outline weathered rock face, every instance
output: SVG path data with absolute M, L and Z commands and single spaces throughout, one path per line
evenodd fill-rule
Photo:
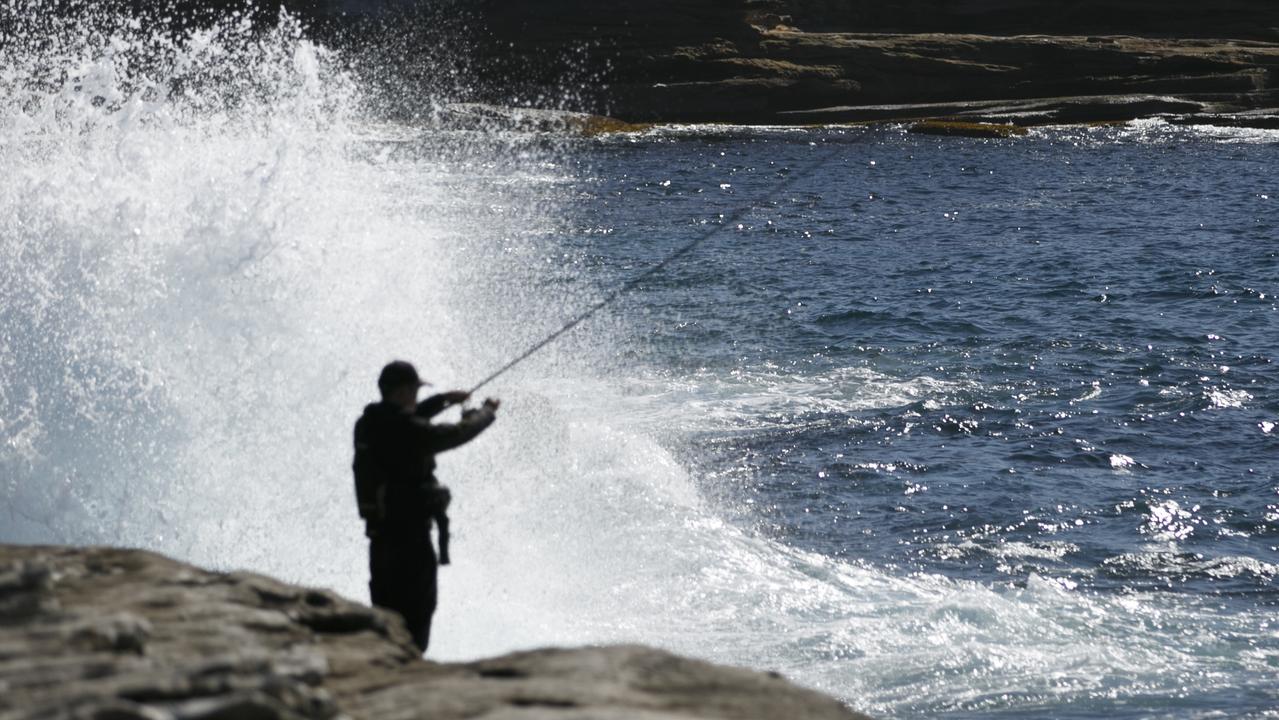
M 1188 2 L 1144 0 L 1048 2 L 1025 0 L 916 0 L 899 3 L 820 0 L 660 0 L 603 4 L 577 0 L 518 3 L 507 0 L 478 0 L 475 17 L 489 41 L 478 46 L 492 77 L 503 77 L 502 90 L 516 80 L 528 86 L 524 97 L 562 97 L 561 85 L 575 88 L 580 109 L 635 121 L 808 122 L 803 113 L 838 107 L 1063 98 L 1158 96 L 1194 103 L 1195 112 L 1236 112 L 1279 106 L 1279 4 L 1257 0 L 1232 0 L 1229 10 Z M 1098 116 L 1089 118 L 1093 100 L 1076 102 L 1078 120 L 1108 120 L 1152 114 L 1139 106 L 1116 114 L 1116 102 L 1104 103 Z
M 771 675 L 713 665 L 638 646 L 533 651 L 467 664 L 436 664 L 419 659 L 399 618 L 319 590 L 296 587 L 250 573 L 211 573 L 150 553 L 133 550 L 0 546 L 0 720 L 69 717 L 103 720 L 199 720 L 327 718 L 540 718 L 675 720 L 697 718 L 801 718 L 854 720 L 861 717 L 834 700 Z

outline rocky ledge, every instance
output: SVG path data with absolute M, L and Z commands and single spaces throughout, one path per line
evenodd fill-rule
M 829 697 L 796 686 L 775 675 L 713 665 L 640 646 L 540 650 L 464 664 L 441 664 L 420 659 L 397 616 L 346 600 L 328 591 L 293 586 L 254 573 L 212 573 L 145 551 L 104 548 L 0 546 L 0 720 L 47 718 L 90 718 L 94 720 L 270 720 L 352 718 L 484 718 L 492 720 L 758 718 L 864 719 Z
M 501 78 L 488 101 L 501 104 L 515 86 L 525 98 L 570 98 L 573 108 L 633 122 L 716 122 L 800 125 L 933 118 L 983 122 L 989 117 L 1018 125 L 1117 121 L 1160 115 L 1239 125 L 1275 123 L 1279 102 L 1279 4 L 1265 0 L 1230 0 L 1229 10 L 1181 0 L 994 0 L 874 2 L 867 0 L 655 0 L 609 3 L 574 0 L 516 3 L 505 0 L 475 0 L 478 54 L 489 78 Z

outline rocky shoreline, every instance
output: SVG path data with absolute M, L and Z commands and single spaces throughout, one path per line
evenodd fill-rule
M 895 17 L 876 19 L 862 1 L 843 4 L 779 0 L 775 2 L 656 2 L 588 7 L 577 0 L 559 0 L 527 7 L 492 0 L 479 3 L 482 66 L 506 79 L 528 97 L 564 97 L 564 77 L 583 78 L 569 95 L 578 109 L 632 122 L 802 125 L 925 119 L 1034 125 L 1123 121 L 1160 115 L 1181 121 L 1273 128 L 1279 110 L 1279 7 L 1243 2 L 1256 24 L 1209 22 L 1188 3 L 1173 2 L 1105 25 L 1089 21 L 1088 16 L 1034 13 L 1032 3 L 1009 0 L 972 17 L 946 20 L 944 7 L 982 8 L 992 3 L 900 3 Z M 914 23 L 911 33 L 892 29 Z M 484 99 L 501 103 L 500 91 Z M 1150 5 L 1130 0 L 1112 5 Z
M 328 591 L 293 586 L 254 573 L 212 573 L 144 550 L 0 545 L 0 720 L 73 717 L 100 720 L 306 720 L 408 718 L 518 720 L 588 719 L 689 720 L 696 718 L 866 720 L 832 698 L 794 685 L 776 675 L 714 665 L 638 645 L 537 650 L 469 663 L 434 663 L 419 658 L 398 616 L 346 600 Z

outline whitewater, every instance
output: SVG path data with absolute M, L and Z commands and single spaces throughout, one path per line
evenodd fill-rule
M 1046 175 L 1120 155 L 1122 188 L 1153 154 L 1190 153 L 1205 167 L 1235 152 L 1263 184 L 1277 143 L 1274 134 L 1171 129 L 1156 125 L 1040 134 L 1021 145 L 910 140 L 898 128 L 821 131 L 673 128 L 591 141 L 386 122 L 371 111 L 364 82 L 340 52 L 312 42 L 294 19 L 263 31 L 237 19 L 209 29 L 167 33 L 118 17 L 105 28 L 41 20 L 0 48 L 0 542 L 142 546 L 215 569 L 250 569 L 367 601 L 366 547 L 350 481 L 351 423 L 376 392 L 376 371 L 391 358 L 411 359 L 438 388 L 468 387 L 683 242 L 746 205 L 753 215 L 696 256 L 484 389 L 503 400 L 500 420 L 481 440 L 440 458 L 439 476 L 453 489 L 454 565 L 444 569 L 430 657 L 450 661 L 545 645 L 642 642 L 721 662 L 775 670 L 879 717 L 1279 717 L 1275 459 L 1274 307 L 1273 186 L 1217 190 L 1250 208 L 1258 262 L 1178 284 L 1188 297 L 1242 300 L 1259 314 L 1220 321 L 1216 342 L 1196 327 L 1168 327 L 1163 356 L 1147 359 L 1140 324 L 1118 325 L 1111 336 L 1052 345 L 1054 316 L 1016 317 L 1009 300 L 1028 273 L 999 271 L 1038 249 L 1020 232 L 1056 201 L 1044 192 L 1005 205 L 976 179 L 1014 175 L 1023 159 Z M 1200 447 L 1212 452 L 1206 496 L 1246 469 L 1254 475 L 1225 519 L 1227 549 L 1191 547 L 1217 519 L 1172 481 Z M 1206 423 L 1190 441 L 1170 431 L 1129 448 L 1088 423 L 1133 412 L 1157 424 L 1186 413 Z M 1044 307 L 1083 302 L 1082 318 L 1128 296 L 1115 284 L 1064 279 Z M 1084 278 L 1153 261 L 1094 252 L 1041 263 Z M 769 193 L 780 177 L 818 162 L 824 153 L 841 153 L 834 169 L 777 199 Z M 943 507 L 991 506 L 992 517 L 932 522 Z M 1021 334 L 1007 341 L 973 302 L 994 306 Z M 1028 484 L 996 489 L 967 479 L 1004 477 L 1018 462 Z M 966 260 L 960 237 L 998 240 Z M 1066 374 L 1037 380 L 1021 373 L 1039 362 Z M 1131 199 L 1173 213 L 1188 199 Z M 901 249 L 887 240 L 914 231 L 931 240 Z M 1187 347 L 1235 342 L 1217 358 Z M 959 263 L 995 286 L 978 290 Z M 985 212 L 992 223 L 952 227 Z

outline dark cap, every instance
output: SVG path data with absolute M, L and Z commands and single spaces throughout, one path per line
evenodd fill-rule
M 414 366 L 407 361 L 397 360 L 386 365 L 382 370 L 378 379 L 378 387 L 382 394 L 386 395 L 399 387 L 406 385 L 422 386 L 431 384 L 421 380 Z

